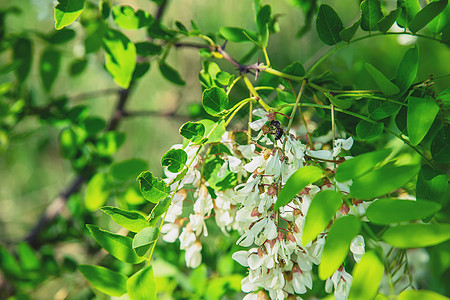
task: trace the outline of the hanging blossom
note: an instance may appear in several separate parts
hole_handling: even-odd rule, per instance
[[[218,179],[226,178],[231,172],[236,175],[237,185],[211,193],[211,186],[207,180],[200,178],[205,162],[197,156],[199,146],[189,145],[184,149],[188,155],[188,161],[194,160],[180,184],[179,188],[189,185],[194,187],[193,199],[189,201],[185,189],[175,191],[175,184],[171,184],[172,192],[176,192],[170,206],[161,232],[165,241],[174,242],[178,239],[180,243],[180,249],[185,250],[186,266],[194,268],[201,264],[202,239],[208,237],[207,219],[212,217],[225,235],[232,230],[237,230],[241,236],[235,243],[247,249],[235,252],[232,256],[234,260],[248,269],[248,274],[241,282],[242,291],[248,293],[244,299],[259,299],[263,298],[284,299],[290,296],[297,297],[313,288],[313,265],[320,264],[323,248],[327,235],[327,230],[319,234],[316,239],[303,247],[302,240],[305,218],[312,200],[318,192],[329,189],[338,190],[346,195],[352,182],[340,182],[325,180],[321,186],[309,185],[278,211],[273,210],[279,192],[293,173],[307,165],[309,159],[324,163],[325,167],[333,168],[333,163],[325,161],[346,160],[339,156],[342,150],[350,150],[353,144],[352,138],[334,140],[333,150],[310,149],[292,132],[286,132],[274,120],[274,114],[258,109],[252,113],[260,118],[250,123],[250,127],[258,134],[249,145],[240,145],[235,141],[233,132],[224,132],[221,142],[227,149],[216,154],[222,163],[216,175]],[[345,299],[348,295],[352,279],[342,266],[326,281],[326,289],[330,294],[334,289],[334,294],[337,299]],[[360,201],[355,201],[350,208],[344,203],[334,218],[350,214],[357,214],[365,211],[365,205]],[[358,236],[352,241],[350,249],[356,262],[360,260],[365,251],[365,244],[362,236]],[[172,183],[179,173],[172,173],[165,170],[167,183]],[[192,210],[188,212],[182,210],[188,207]],[[173,147],[181,148],[180,144]]]

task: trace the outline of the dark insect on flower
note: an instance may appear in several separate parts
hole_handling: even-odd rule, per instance
[[[284,132],[283,127],[280,121],[274,120],[273,120],[267,123],[269,129],[268,132],[275,135],[275,140],[280,140]]]

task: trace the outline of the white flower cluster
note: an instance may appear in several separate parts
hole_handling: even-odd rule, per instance
[[[351,138],[336,140],[332,150],[309,149],[297,139],[294,134],[283,132],[279,136],[280,126],[273,118],[273,114],[267,114],[260,110],[255,110],[254,115],[262,117],[250,124],[251,128],[259,133],[254,142],[248,145],[240,145],[234,142],[232,134],[227,131],[221,141],[229,150],[229,154],[221,153],[224,163],[216,176],[222,177],[228,170],[238,175],[238,184],[233,188],[223,191],[216,191],[214,200],[208,190],[208,183],[201,180],[199,170],[202,162],[199,157],[193,157],[197,152],[197,146],[192,145],[185,148],[189,158],[194,160],[181,184],[191,184],[196,187],[194,207],[188,218],[182,216],[183,203],[186,198],[186,192],[181,190],[175,195],[162,228],[163,239],[168,242],[174,242],[179,238],[180,248],[186,250],[186,264],[190,267],[198,267],[201,262],[201,234],[208,235],[205,219],[214,216],[217,224],[226,235],[231,230],[236,230],[241,234],[236,244],[248,248],[232,254],[233,259],[243,266],[248,267],[248,275],[241,281],[242,290],[248,294],[244,299],[258,299],[263,289],[271,299],[283,299],[290,297],[301,299],[298,295],[305,294],[313,285],[312,267],[319,264],[327,234],[326,230],[310,243],[303,247],[302,239],[305,217],[313,197],[322,190],[336,189],[344,193],[348,192],[350,182],[343,183],[331,182],[326,179],[320,186],[310,185],[303,190],[290,202],[276,211],[273,208],[280,190],[293,173],[307,164],[308,159],[314,159],[319,163],[324,163],[333,166],[329,161],[338,156],[342,149],[349,150],[354,142]],[[342,266],[326,282],[326,291],[330,293],[333,287],[336,299],[346,299],[353,279]],[[365,250],[364,240],[362,236],[357,236],[353,241],[350,249],[354,256],[355,261],[359,261]],[[356,203],[351,209],[345,203],[336,214],[336,218],[354,212],[361,213],[364,209],[360,203]],[[177,175],[167,172],[167,182],[171,182]],[[276,139],[268,139],[271,133]]]

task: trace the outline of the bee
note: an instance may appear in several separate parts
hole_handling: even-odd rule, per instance
[[[284,132],[281,122],[280,122],[276,120],[272,120],[271,122],[270,120],[270,128],[269,132],[275,135],[275,140],[280,140]]]

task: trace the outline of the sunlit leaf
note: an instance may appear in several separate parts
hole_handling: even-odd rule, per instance
[[[390,29],[400,15],[402,10],[400,9],[402,8],[397,8],[389,13],[389,14],[385,16],[377,22],[378,29],[382,32],[385,33]]]
[[[133,239],[133,245],[132,243],[133,248],[139,256],[144,256],[149,249],[158,237],[159,235],[159,229],[156,227],[148,227],[144,228],[135,235]]]
[[[225,121],[223,120],[219,122],[218,123],[208,119],[205,119],[197,121],[205,126],[205,136],[209,136],[207,142],[210,143],[220,142],[222,137],[226,130],[225,125],[224,127]]]
[[[150,226],[155,226],[157,222],[159,219],[159,217],[165,213],[170,205],[171,204],[170,197],[167,197],[158,202],[156,206],[152,209],[149,219]]]
[[[416,194],[417,200],[421,200],[432,201],[440,203],[448,188],[449,184],[449,176],[446,172],[434,169],[428,165],[424,164],[421,169],[418,175],[417,183],[416,188]]]
[[[112,11],[113,19],[118,26],[125,29],[137,29],[148,26],[153,22],[154,22],[154,18],[146,12],[142,10],[135,11],[132,7],[126,5],[118,6],[113,6]]]
[[[225,112],[228,108],[229,102],[228,97],[225,91],[221,88],[215,87],[211,87],[213,88],[208,89],[203,92],[202,100],[202,104],[204,108],[207,113],[213,116],[219,116]]]
[[[203,139],[205,132],[205,127],[203,124],[196,122],[190,122],[190,121],[184,124],[183,124],[179,131],[182,136],[187,139],[193,142],[194,143],[196,143]]]
[[[350,189],[353,197],[361,199],[372,199],[386,194],[404,186],[409,181],[418,173],[420,166],[416,165],[409,165],[399,166],[387,165],[380,168],[373,170],[366,174],[355,179]]]
[[[284,186],[281,190],[279,194],[276,202],[274,206],[274,210],[277,210],[281,207],[287,204],[303,189],[308,185],[318,180],[322,177],[323,173],[321,169],[317,167],[313,166],[306,166],[299,169],[291,175]]]
[[[342,204],[342,200],[340,195],[338,192],[330,190],[325,190],[318,193],[313,199],[310,205],[306,215],[305,222],[302,239],[302,243],[304,246],[308,244],[320,234],[327,226],[330,222],[337,211],[338,211]]]
[[[400,63],[398,68],[395,81],[400,90],[399,95],[403,95],[410,87],[413,84],[417,74],[418,69],[419,57],[419,50],[416,44],[414,47],[407,50]]]
[[[19,277],[22,272],[20,265],[16,259],[14,255],[10,254],[5,248],[3,245],[0,245],[0,268],[5,275],[12,277]]]
[[[113,256],[122,261],[127,263],[136,264],[142,262],[144,258],[139,257],[132,248],[132,239],[128,237],[112,233],[101,229],[97,226],[88,224],[87,227],[96,241],[99,245]]]
[[[300,62],[294,62],[283,69],[282,72],[288,74],[296,76],[301,77],[305,76],[305,70],[303,66]]]
[[[105,67],[112,76],[116,83],[123,88],[128,88],[136,65],[136,50],[134,44],[124,35],[118,31],[109,29],[103,41],[105,50]]]
[[[88,184],[87,184],[85,196],[84,200],[86,208],[91,211],[95,211],[105,204],[109,197],[110,193],[109,181],[107,174],[103,173],[97,173],[90,179]]]
[[[441,13],[431,21],[428,25],[428,26],[431,31],[432,32],[437,34],[442,32],[446,26],[450,23],[450,6],[447,5],[447,6],[442,13]]]
[[[386,96],[391,96],[396,94],[400,91],[398,87],[385,77],[383,73],[382,73],[369,63],[365,64],[366,69],[369,73],[377,85],[382,91]]]
[[[352,239],[359,233],[361,226],[361,221],[352,215],[348,215],[336,220],[329,231],[323,250],[321,261],[319,267],[319,277],[322,281],[329,277],[337,270],[344,260],[348,252]]]
[[[219,33],[227,40],[234,42],[251,42],[252,40],[257,41],[258,39],[257,34],[254,32],[246,30],[241,28],[235,27],[222,27],[219,29]]]
[[[378,30],[377,22],[383,18],[383,14],[381,10],[381,0],[365,0],[360,4],[361,12],[361,29],[365,31],[374,31]]]
[[[401,8],[402,9],[402,13],[401,14],[397,20],[397,24],[401,27],[406,28],[408,28],[408,26],[411,21],[420,10],[420,5],[418,0],[397,0],[397,7]]]
[[[47,48],[43,53],[41,57],[40,64],[40,73],[44,89],[48,92],[50,91],[59,73],[61,56],[61,52],[51,48]]]
[[[133,158],[121,162],[115,163],[111,166],[111,174],[114,179],[121,180],[128,180],[134,178],[140,173],[144,170],[148,168],[148,163],[141,159]]]
[[[79,265],[78,268],[79,270],[86,279],[93,287],[106,294],[112,296],[120,297],[127,292],[126,283],[128,278],[124,275],[118,272],[116,272],[100,266],[86,265]]]
[[[75,157],[77,152],[77,137],[74,131],[70,128],[66,128],[61,132],[60,137],[60,144],[61,154],[64,158],[71,159]]]
[[[84,0],[58,0],[58,3],[55,8],[54,12],[55,28],[59,30],[75,21],[82,12],[84,5]]]
[[[424,201],[417,201],[394,199],[381,199],[376,201],[375,201],[367,208],[366,213],[367,218],[373,223],[376,224],[384,225],[408,221],[412,221],[427,217],[437,212],[442,206],[434,202]]]
[[[431,300],[448,300],[449,298],[445,296],[439,294],[433,291],[427,290],[406,290],[404,291],[398,295],[398,300],[424,300],[422,299]]]
[[[339,33],[340,38],[344,41],[349,42],[350,42],[353,37],[355,34],[361,23],[361,19],[360,19],[357,21],[349,27],[342,29]]]
[[[384,267],[378,256],[376,255],[375,251],[372,250],[365,253],[358,264],[354,267],[352,274],[353,280],[349,296],[349,299],[355,300],[360,299],[374,299],[376,295],[384,273]]]
[[[368,140],[376,138],[381,135],[382,131],[383,133],[384,124],[381,122],[374,123],[363,120],[362,120],[357,124],[356,131],[357,135],[360,139],[364,140]]]
[[[21,265],[22,269],[29,271],[39,269],[41,265],[41,263],[39,259],[36,254],[36,250],[32,249],[28,243],[24,242],[20,242],[17,246],[17,252]]]
[[[450,239],[450,224],[435,224],[412,224],[400,225],[388,228],[383,234],[382,239],[388,243],[398,248],[418,248],[427,247],[439,244],[449,239]]]
[[[341,41],[340,32],[344,27],[340,18],[333,8],[326,4],[322,4],[319,8],[316,23],[316,30],[321,41],[328,45],[334,45]]]
[[[342,182],[352,179],[354,179],[366,173],[374,168],[378,164],[382,163],[389,155],[391,151],[387,149],[383,149],[385,150],[380,150],[363,154],[348,160],[339,165],[337,169],[335,177],[337,181]]]
[[[408,99],[407,122],[407,129],[410,141],[412,145],[416,145],[420,143],[425,136],[429,130],[439,110],[439,107],[433,99],[428,97],[424,98],[419,98],[410,96]]]
[[[127,284],[128,295],[130,298],[130,300],[156,300],[156,286],[153,274],[152,266],[148,266],[136,273],[128,279]]]
[[[164,181],[160,180],[156,177],[155,178],[151,172],[145,171],[140,174],[137,179],[140,185],[140,190],[145,199],[153,203],[158,203],[159,200],[165,198],[169,195],[170,189],[165,183]]]
[[[409,24],[409,29],[414,33],[421,29],[429,23],[438,15],[445,9],[448,4],[448,0],[442,0],[438,1],[435,1],[428,4],[421,10],[416,14]]]
[[[115,207],[106,206],[101,208],[104,213],[108,215],[119,225],[133,232],[138,232],[145,228],[149,226],[149,223],[145,217],[140,213],[126,210]]]
[[[163,167],[167,167],[170,172],[175,173],[176,173],[182,170],[186,163],[187,159],[187,155],[185,151],[181,149],[171,149],[165,153],[162,157],[161,160],[161,164]]]

